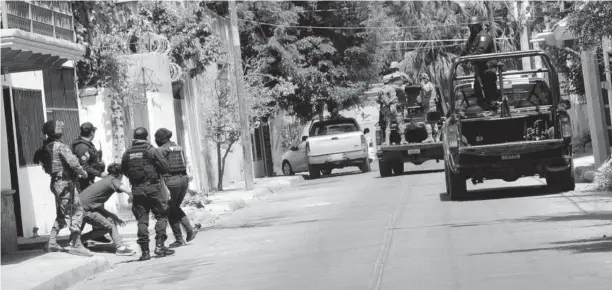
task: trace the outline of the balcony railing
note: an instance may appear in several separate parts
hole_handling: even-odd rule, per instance
[[[67,1],[2,1],[2,29],[17,29],[59,39],[75,42],[75,36],[71,3]]]

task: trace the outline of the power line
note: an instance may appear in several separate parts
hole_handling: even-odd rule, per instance
[[[376,29],[408,29],[421,28],[442,27],[467,26],[469,23],[444,24],[421,25],[413,26],[405,26],[401,27],[397,26],[390,26],[370,27],[348,26],[341,27],[321,26],[311,26],[291,25],[287,25],[267,23],[251,20],[241,19],[237,19],[240,21],[258,24],[261,25],[278,27],[289,28],[317,29],[347,30],[353,30]]]
[[[386,41],[380,42],[384,44],[403,43],[422,43],[443,42],[464,42],[468,40],[469,39],[439,39],[437,40],[404,40],[390,41]],[[495,40],[501,40],[512,39],[514,38],[505,37],[501,37],[499,38],[495,38]]]

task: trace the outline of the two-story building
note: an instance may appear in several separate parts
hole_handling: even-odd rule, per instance
[[[75,43],[75,36],[72,12],[70,2],[50,1],[2,1],[1,8],[2,26],[0,32],[1,43],[2,127],[0,132],[2,165],[1,169],[3,198],[2,241],[5,252],[4,242],[16,242],[16,236],[30,237],[36,232],[48,232],[52,225],[55,215],[55,202],[49,187],[50,179],[40,166],[33,162],[34,151],[41,146],[44,136],[41,130],[45,121],[59,119],[66,122],[64,140],[70,140],[76,138],[79,132],[79,118],[75,74],[72,64],[84,55],[84,47]],[[6,251],[16,251],[16,245]]]

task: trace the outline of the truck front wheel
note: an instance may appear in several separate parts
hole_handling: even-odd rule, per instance
[[[309,165],[309,173],[310,179],[316,179],[320,177],[321,173],[320,169],[317,166],[313,165]]]
[[[378,160],[380,175],[382,177],[388,177],[392,175],[392,170],[388,163],[384,160],[380,159]]]
[[[447,193],[450,197],[451,200],[460,200],[465,197],[467,192],[466,179],[459,173],[454,173],[450,168],[448,164],[445,164],[445,170],[447,189]]]

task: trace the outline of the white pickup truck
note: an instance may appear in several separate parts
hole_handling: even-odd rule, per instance
[[[321,174],[328,175],[336,168],[342,168],[350,166],[358,166],[362,172],[371,172],[369,153],[369,149],[365,134],[369,133],[369,129],[365,129],[365,132],[361,132],[358,122],[352,118],[339,118],[324,121],[315,121],[310,125],[307,136],[303,136],[300,142],[283,155],[283,160],[282,167],[284,175],[291,175],[297,172],[303,172],[308,171],[311,178],[318,178]]]

